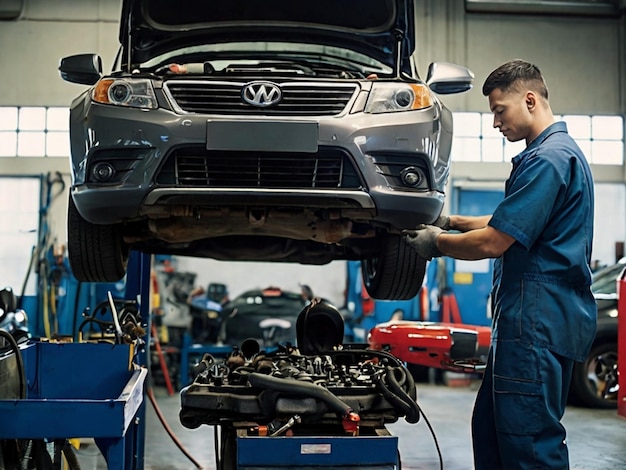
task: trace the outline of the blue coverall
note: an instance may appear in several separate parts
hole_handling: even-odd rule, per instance
[[[590,261],[592,248],[594,199],[592,176],[584,155],[568,133],[564,122],[556,122],[546,129],[521,153],[512,159],[513,167],[505,188],[505,198],[494,212],[489,225],[513,237],[516,242],[495,262],[492,296],[493,325],[491,346],[483,381],[476,399],[472,420],[475,469],[479,470],[550,469],[568,469],[569,463],[565,430],[560,421],[564,413],[574,362],[585,360],[596,332],[596,303],[590,290],[591,278]]]

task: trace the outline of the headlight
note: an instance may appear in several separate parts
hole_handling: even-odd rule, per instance
[[[102,79],[96,85],[93,91],[92,99],[98,103],[123,106],[152,109],[157,109],[157,105],[156,98],[150,80],[144,79],[134,79],[130,80],[122,79]]]
[[[428,87],[422,84],[392,83],[374,83],[365,107],[365,112],[374,114],[381,113],[397,112],[422,109],[432,106],[432,97]]]

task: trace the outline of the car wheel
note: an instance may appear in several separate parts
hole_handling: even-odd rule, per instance
[[[121,225],[117,224],[111,225],[95,225],[85,220],[79,213],[71,196],[68,203],[68,257],[71,269],[76,279],[82,282],[116,282],[125,276],[128,259],[128,247],[123,243]]]
[[[384,239],[380,255],[376,258],[367,259],[362,261],[361,268],[365,287],[369,295],[374,299],[387,300],[409,300],[417,295],[422,285],[426,268],[426,260],[418,256],[416,252],[397,235],[387,235]]]
[[[617,342],[610,341],[595,344],[592,348],[588,357],[583,363],[575,363],[570,391],[575,403],[594,408],[615,408],[617,404],[618,376],[617,353]]]

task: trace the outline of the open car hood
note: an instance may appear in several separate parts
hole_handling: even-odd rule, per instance
[[[215,44],[245,41],[306,43],[338,47],[358,52],[373,58],[396,70],[405,68],[415,47],[413,0],[268,0],[261,2],[246,0],[179,0],[175,3],[168,0],[123,0],[119,39],[122,46],[121,63],[122,68],[130,69],[175,49],[210,43]],[[402,45],[398,52],[399,40]]]

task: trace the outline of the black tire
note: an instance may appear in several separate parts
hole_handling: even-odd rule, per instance
[[[116,282],[123,278],[126,272],[128,260],[128,248],[123,242],[121,224],[107,225],[95,225],[85,220],[79,213],[71,196],[68,202],[68,218],[67,222],[68,240],[68,257],[71,269],[77,280],[81,282]]]
[[[570,390],[571,402],[583,406],[593,408],[611,409],[617,407],[617,386],[618,382],[617,355],[617,343],[613,340],[594,344],[587,359],[581,363],[575,363]]]
[[[381,254],[376,258],[362,260],[361,267],[365,287],[371,298],[382,300],[409,300],[416,296],[422,286],[426,268],[426,260],[418,256],[416,252],[398,235],[388,235],[383,239]]]

